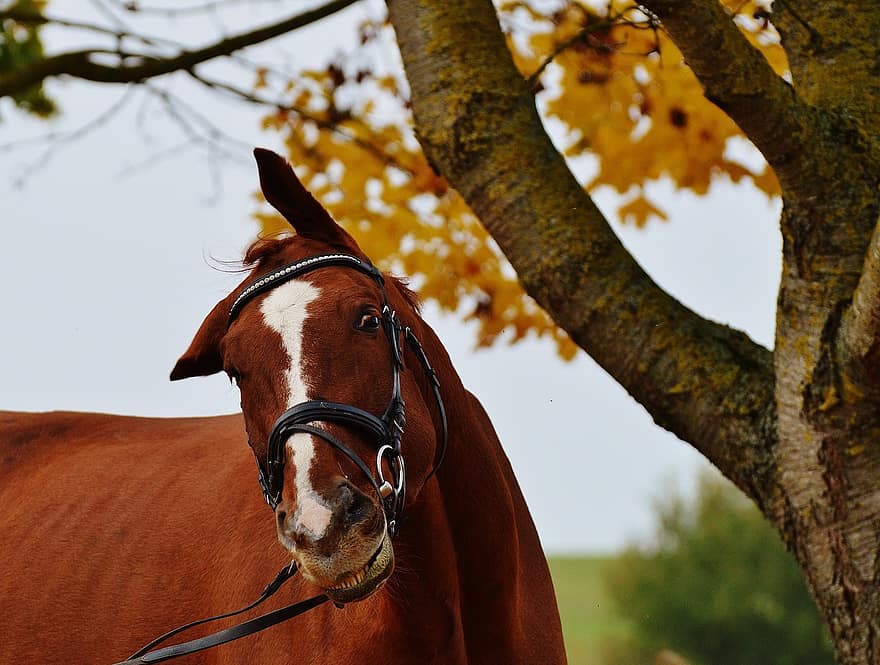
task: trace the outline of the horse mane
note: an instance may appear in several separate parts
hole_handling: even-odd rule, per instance
[[[249,246],[245,253],[243,261],[243,267],[250,268],[256,267],[260,264],[272,262],[291,242],[293,235],[285,233],[271,236],[260,236]]]
[[[244,268],[255,268],[280,262],[279,258],[282,253],[294,240],[295,235],[285,233],[277,235],[258,237],[246,250],[243,262]],[[393,284],[411,309],[416,315],[421,315],[421,303],[416,293],[409,285],[408,280],[392,275],[383,272],[387,282]]]

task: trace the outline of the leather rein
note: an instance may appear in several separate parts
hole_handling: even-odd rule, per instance
[[[352,268],[372,278],[380,287],[382,297],[381,324],[391,348],[392,378],[391,398],[383,414],[378,416],[352,405],[322,400],[308,400],[292,406],[278,417],[268,438],[266,460],[262,460],[255,454],[258,470],[258,481],[267,504],[274,512],[281,500],[286,440],[295,433],[305,433],[320,438],[350,459],[370,481],[383,507],[389,536],[397,535],[405,502],[406,478],[401,443],[405,425],[405,404],[401,393],[400,372],[405,370],[404,345],[413,352],[430,383],[438,409],[440,422],[440,443],[433,467],[426,480],[436,473],[445,456],[448,434],[445,407],[441,396],[439,380],[418,339],[409,326],[403,326],[388,301],[383,274],[370,263],[350,254],[337,253],[312,256],[281,267],[250,282],[234,300],[229,312],[227,325],[231,325],[246,303],[259,295],[299,276],[323,267],[342,266]],[[270,597],[298,571],[294,561],[282,568],[254,602],[239,610],[191,622],[159,636],[117,665],[156,663],[217,646],[258,632],[294,617],[330,600],[325,594],[291,604],[242,623],[200,638],[158,649],[153,648],[182,632],[200,625],[241,614],[254,608]],[[316,422],[336,423],[355,427],[371,435],[378,443],[374,475],[367,463],[342,441],[323,428],[315,426]],[[387,465],[391,477],[386,477],[383,463]]]

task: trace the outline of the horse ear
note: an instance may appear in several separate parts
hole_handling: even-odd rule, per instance
[[[229,303],[224,299],[213,308],[200,327],[186,352],[178,360],[170,375],[172,381],[198,376],[207,376],[223,370],[223,362],[220,351],[220,343],[227,330]]]
[[[291,225],[299,235],[316,240],[344,249],[359,251],[356,241],[343,229],[335,221],[324,208],[301,183],[289,163],[283,157],[270,150],[256,147],[254,154],[257,163],[262,191],[266,199]]]

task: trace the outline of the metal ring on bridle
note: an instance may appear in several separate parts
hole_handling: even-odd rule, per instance
[[[386,498],[393,492],[398,496],[403,492],[405,481],[405,467],[402,455],[390,445],[386,444],[379,448],[376,459],[377,476],[379,488],[379,492],[383,499]],[[384,473],[382,467],[382,462],[387,450],[395,456],[388,459],[393,471],[395,462],[398,466],[397,479],[397,485],[395,486],[384,477]]]

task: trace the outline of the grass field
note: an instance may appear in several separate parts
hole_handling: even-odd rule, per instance
[[[627,622],[616,616],[604,593],[601,581],[601,567],[606,558],[599,556],[551,556],[549,562],[562,620],[567,653],[570,665],[608,665],[601,657],[603,643],[615,639],[625,638],[631,629]]]

